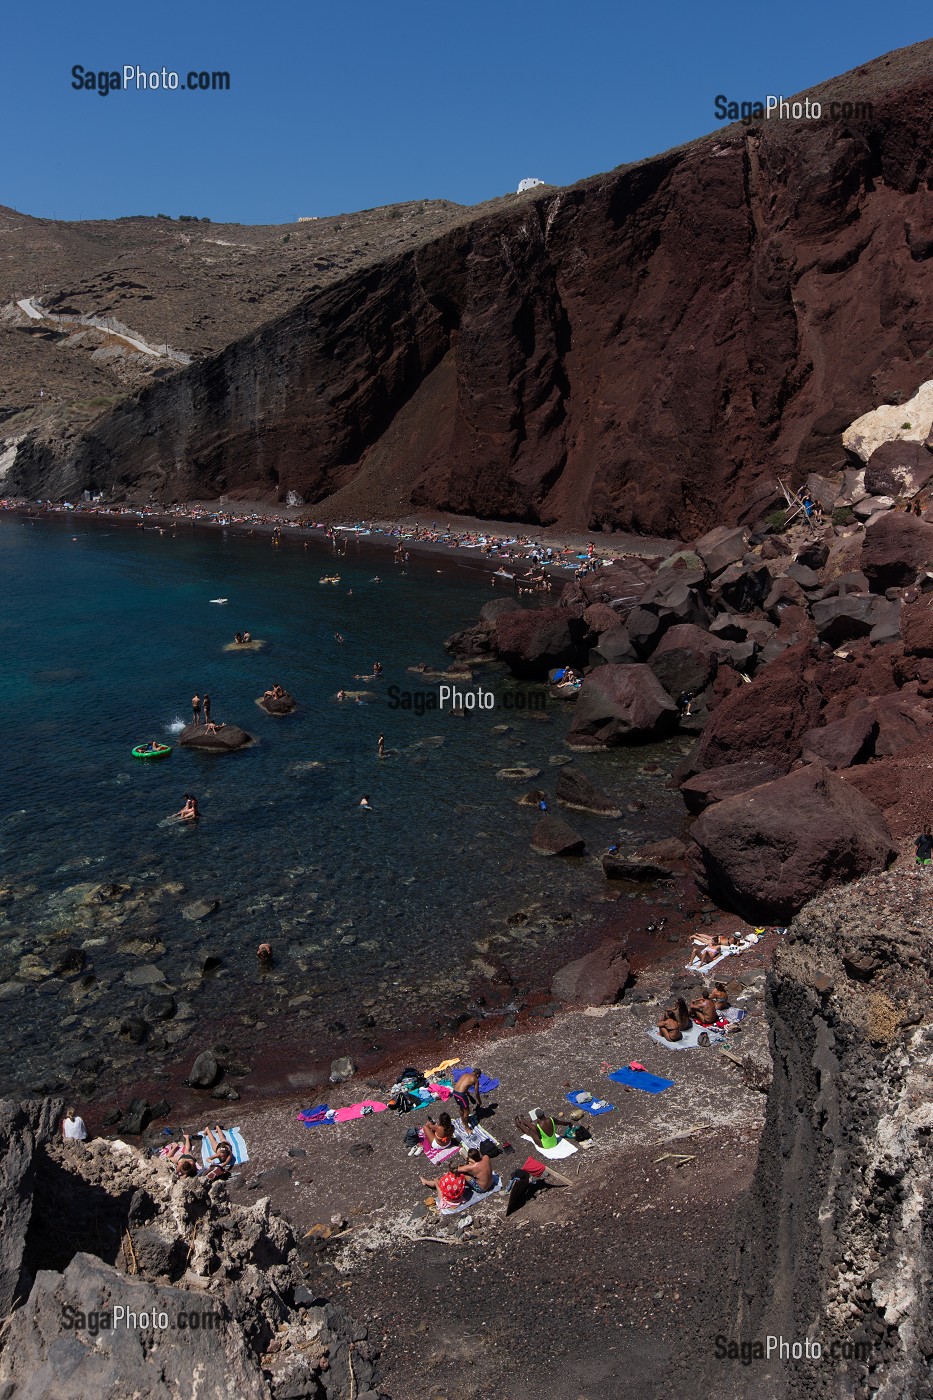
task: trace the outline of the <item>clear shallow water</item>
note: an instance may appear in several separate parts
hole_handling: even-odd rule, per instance
[[[541,720],[498,709],[465,720],[388,708],[386,689],[427,685],[405,669],[418,662],[447,666],[442,639],[474,616],[492,595],[487,574],[437,571],[432,561],[400,574],[388,558],[353,550],[336,562],[326,547],[273,549],[267,539],[207,533],[180,537],[59,520],[33,523],[0,517],[0,692],[7,733],[0,768],[0,1090],[106,1079],[100,1055],[122,1075],[187,1055],[234,1017],[259,1044],[268,1026],[310,1056],[342,1026],[381,1039],[448,1004],[462,1006],[477,975],[475,943],[485,939],[515,967],[563,935],[544,918],[528,932],[505,926],[507,913],[540,899],[546,909],[579,910],[602,886],[596,857],[624,824],[570,814],[594,855],[574,862],[542,861],[527,846],[536,813],[513,802],[527,786],[553,787],[569,714],[557,705]],[[640,798],[648,811],[626,819],[635,840],[672,829],[681,806],[643,766],[659,755],[640,750],[588,758],[582,767],[623,801]],[[181,750],[154,764],[132,760],[132,745],[165,736],[189,717],[192,691],[210,692],[214,718],[239,723],[259,740],[244,753],[216,756]],[[379,659],[386,671],[371,705],[337,704],[333,696]],[[275,680],[300,701],[296,715],[268,717],[253,702]],[[198,795],[203,819],[195,829],[164,823],[188,790]],[[119,1035],[121,1017],[144,1014],[154,1027],[140,1046]],[[496,770],[521,763],[544,770],[534,784],[497,781]],[[223,646],[242,628],[267,641],[264,651],[227,653]],[[254,950],[264,938],[273,942],[277,961],[271,974],[259,971]],[[154,1023],[151,1002],[173,992],[178,1013]],[[201,898],[221,904],[208,918],[192,922],[182,911]],[[475,678],[502,696],[509,680],[495,670]],[[130,887],[101,903],[94,891],[103,883]],[[200,975],[205,952],[220,958],[219,970]],[[378,733],[384,732],[389,758],[375,757]],[[340,586],[320,586],[319,576],[336,572]],[[364,792],[375,810],[357,807]]]

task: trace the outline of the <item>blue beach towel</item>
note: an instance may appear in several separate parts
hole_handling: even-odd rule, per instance
[[[248,1152],[240,1128],[231,1129],[223,1128],[223,1135],[232,1147],[236,1165],[242,1165],[249,1161]],[[206,1135],[202,1137],[201,1152],[202,1164],[207,1167],[212,1151]]]
[[[565,1095],[566,1099],[574,1106],[594,1116],[598,1116],[613,1111],[615,1106],[607,1101],[591,1098],[584,1102],[580,1102],[580,1095],[586,1091],[573,1091]]]
[[[657,1094],[673,1086],[674,1082],[657,1076],[645,1071],[632,1070],[627,1067],[623,1067],[607,1075],[609,1079],[617,1083],[623,1084],[629,1087],[638,1089],[650,1094]]]
[[[334,1126],[334,1117],[324,1117],[326,1113],[331,1112],[326,1104],[322,1104],[304,1111],[297,1115],[298,1121],[305,1127],[310,1129],[320,1126]]]
[[[491,1078],[485,1074],[481,1074],[479,1082],[479,1091],[483,1094],[487,1094],[492,1092],[500,1086],[500,1080]],[[458,1079],[461,1075],[473,1073],[473,1069],[464,1067],[457,1070]]]

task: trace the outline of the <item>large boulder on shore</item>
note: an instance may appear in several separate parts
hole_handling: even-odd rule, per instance
[[[206,725],[187,725],[180,735],[178,741],[180,746],[218,753],[238,751],[253,742],[252,737],[247,732],[235,725],[226,725],[214,732],[207,732]]]
[[[495,620],[492,643],[494,650],[515,675],[531,679],[545,679],[549,670],[555,667],[582,661],[579,645],[587,629],[582,620],[566,607],[512,610],[500,613]]]
[[[784,768],[771,764],[752,761],[727,764],[707,770],[681,783],[680,792],[688,811],[695,815],[715,803],[771,781],[782,775]]]
[[[874,754],[879,728],[878,722],[871,707],[867,706],[842,718],[810,731],[802,737],[803,756],[809,761],[822,763],[829,769],[843,769],[859,763],[867,762]]]
[[[698,694],[714,679],[721,657],[731,651],[731,644],[692,624],[678,624],[668,630],[648,662],[651,669],[669,696],[677,696],[683,693]]]
[[[831,596],[815,601],[812,605],[811,611],[818,637],[833,647],[857,638],[871,635],[879,628],[892,628],[897,631],[900,604],[877,594],[846,593],[841,596]]]
[[[868,579],[872,593],[883,593],[888,589],[913,584],[919,572],[933,563],[933,526],[912,515],[890,512],[879,516],[868,524],[865,530],[861,553],[861,567]]]
[[[699,877],[714,899],[755,923],[787,923],[806,902],[827,888],[884,868],[896,855],[890,832],[881,811],[823,765],[810,764],[776,780],[710,806],[695,823],[691,833],[698,850]]]
[[[612,798],[603,792],[579,769],[573,766],[560,768],[556,786],[556,799],[561,805],[574,810],[592,813],[606,817],[617,818],[621,816],[621,811]]]
[[[694,542],[692,549],[702,560],[710,575],[714,577],[725,570],[728,566],[743,559],[749,547],[749,531],[743,527],[718,526]]]
[[[717,706],[703,732],[691,761],[691,775],[724,765],[751,761],[768,763],[784,772],[799,755],[801,735],[819,724],[822,700],[816,681],[813,653],[810,643],[802,642],[788,648],[757,673],[752,683],[740,685]]]
[[[901,629],[905,650],[908,655],[923,657],[933,657],[933,594],[925,594],[903,607],[901,615]]]
[[[574,718],[568,740],[572,744],[583,739],[600,746],[660,739],[672,733],[677,725],[678,714],[677,707],[646,664],[614,665],[608,664],[597,668],[586,677],[579,692],[574,712]]]
[[[564,966],[555,973],[552,982],[552,994],[560,1000],[590,1006],[612,1005],[619,1000],[631,978],[631,969],[626,954],[626,945],[615,939],[608,939],[588,954]]]
[[[584,840],[563,820],[548,813],[537,823],[532,834],[531,843],[532,847],[537,853],[547,856],[569,856],[582,854],[585,848]]]
[[[920,442],[894,441],[883,442],[871,455],[864,472],[864,486],[867,493],[875,496],[912,497],[933,478],[933,454]]]

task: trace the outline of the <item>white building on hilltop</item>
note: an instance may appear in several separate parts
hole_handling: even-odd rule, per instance
[[[521,179],[518,186],[517,193],[522,193],[539,186],[543,185],[545,181],[532,177]]]

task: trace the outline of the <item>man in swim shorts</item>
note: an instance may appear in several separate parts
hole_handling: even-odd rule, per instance
[[[199,726],[201,718],[201,700],[200,695],[196,692],[193,696],[191,701],[193,720],[194,726]]]

